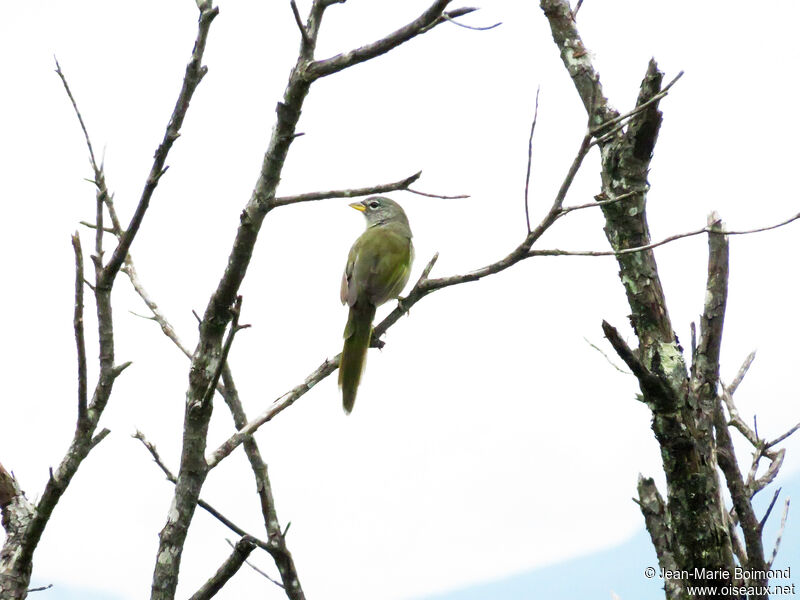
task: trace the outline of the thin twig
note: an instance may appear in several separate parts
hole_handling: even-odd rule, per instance
[[[599,195],[595,197],[596,199],[594,202],[578,205],[561,208],[560,216],[565,215],[572,211],[596,207],[599,207],[620,202],[634,196],[647,192],[646,188],[645,190],[632,190],[610,199],[604,199],[604,195]]]
[[[407,187],[404,191],[412,193],[418,195],[426,197],[442,199],[463,199],[470,198],[470,195],[465,194],[457,195],[443,195],[424,192],[408,188]]]
[[[285,590],[285,586],[280,582],[276,580],[271,577],[265,572],[249,561],[245,560],[244,562],[252,569],[256,572],[261,575],[269,581],[279,587]],[[226,542],[233,548],[236,548],[232,541],[226,538]]]
[[[760,529],[764,530],[763,529],[769,517],[778,498],[782,488],[778,488],[774,493],[773,497],[764,515],[760,521],[759,524]]]
[[[89,135],[82,116],[79,110],[76,102],[58,61],[54,56],[56,67],[56,72],[60,79],[76,114],[87,145],[93,170],[97,173],[98,169],[93,149]]]
[[[260,547],[270,552],[272,547],[268,542],[261,540],[250,534],[237,525],[210,504],[202,499],[199,499],[197,504],[229,529],[241,537],[248,536]],[[148,451],[156,464],[164,474],[167,480],[173,484],[177,484],[177,478],[167,466],[164,462],[154,444],[147,440],[142,432],[138,431],[131,437],[140,441]]]
[[[584,0],[578,0],[578,1],[574,9],[572,10],[571,14],[572,20],[576,20],[578,12],[582,6]]]
[[[314,201],[335,198],[348,198],[364,196],[402,190],[407,190],[410,185],[419,179],[422,173],[421,171],[396,182],[360,188],[345,189],[308,193],[290,196],[277,197],[271,204],[274,207],[284,206],[301,202]]]
[[[232,319],[227,338],[225,341],[213,375],[205,394],[200,402],[204,405],[211,401],[218,384],[235,336],[240,330],[251,327],[248,325],[240,325],[238,323],[241,310],[242,300],[242,296],[238,295],[232,308],[231,306]]]
[[[527,163],[524,193],[524,204],[527,230],[528,234],[532,233],[529,212],[529,187],[532,164],[533,142],[533,138],[538,117],[540,86],[537,86],[534,115],[531,126],[528,143],[527,158]],[[563,210],[561,214],[565,214]]]
[[[295,0],[290,0],[290,6],[296,23],[301,34],[304,45],[311,45],[312,41],[304,24],[303,23],[297,6]]]
[[[771,557],[767,565],[767,569],[771,568],[778,553],[782,538],[785,529],[790,503],[790,498],[787,496],[785,503],[780,525]]]
[[[456,20],[451,16],[447,13],[443,13],[442,17],[447,21],[452,23],[460,27],[476,31],[485,31],[493,29],[502,25],[502,22],[498,22],[492,25],[488,26],[474,26],[463,24]]]
[[[171,148],[180,135],[180,131],[194,93],[207,71],[206,67],[201,64],[211,24],[218,13],[218,8],[209,8],[201,11],[197,35],[191,58],[187,66],[181,89],[163,138],[154,155],[154,161],[135,211],[118,244],[103,271],[103,279],[107,282],[112,281],[118,273],[142,223],[151,198],[161,177],[165,174],[168,168],[165,163]],[[103,225],[98,222],[98,227]]]
[[[746,358],[733,381],[727,388],[728,393],[732,396],[742,382],[754,360],[756,356],[756,351],[752,351]]]
[[[788,431],[777,438],[765,444],[765,448],[770,448],[785,440],[799,430],[800,430],[800,423],[798,423]]]
[[[584,341],[592,348],[601,354],[611,366],[621,373],[628,375],[632,373],[621,368],[613,362],[607,354],[600,348],[589,340],[588,338],[584,337]]]
[[[652,249],[672,242],[681,239],[711,232],[711,227],[704,227],[693,231],[673,235],[653,243],[641,246],[630,248],[626,248],[616,251],[571,251],[555,249],[549,250],[531,250],[527,256],[577,256],[588,257],[611,256],[618,256],[640,252]],[[746,230],[726,230],[715,232],[724,235],[748,235],[772,230],[789,224],[800,219],[800,212],[785,220],[769,226]]]
[[[327,59],[314,61],[306,68],[305,75],[310,81],[333,74],[349,67],[366,61],[386,53],[400,45],[444,22],[449,18],[453,18],[474,11],[474,8],[466,8],[446,13],[442,12],[451,0],[437,0],[415,20],[381,39],[366,45]]]
[[[592,144],[602,144],[625,126],[626,122],[634,116],[640,113],[653,104],[656,103],[668,95],[670,88],[683,76],[684,72],[680,71],[667,85],[662,88],[660,92],[654,95],[650,98],[627,113],[620,115],[592,128],[591,131],[593,135],[603,132]],[[606,131],[609,127],[615,126],[613,129]]]

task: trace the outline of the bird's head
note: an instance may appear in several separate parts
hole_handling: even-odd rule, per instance
[[[365,214],[368,227],[389,223],[402,223],[408,226],[408,220],[404,211],[400,205],[389,198],[377,196],[373,196],[356,203],[351,203],[349,206]]]

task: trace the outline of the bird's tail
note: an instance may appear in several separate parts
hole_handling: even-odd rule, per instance
[[[366,361],[366,356],[371,337],[372,324],[376,311],[376,306],[368,302],[362,304],[358,303],[350,308],[348,319],[344,333],[344,344],[339,367],[339,385],[342,391],[344,409],[347,414],[351,412],[354,405],[357,390]]]

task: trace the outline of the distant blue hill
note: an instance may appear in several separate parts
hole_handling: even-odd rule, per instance
[[[421,597],[416,600],[529,600],[535,598],[547,598],[551,600],[611,600],[613,591],[622,600],[664,600],[663,582],[660,578],[648,579],[643,574],[647,567],[659,567],[647,531],[643,530],[628,541],[616,547],[547,567],[536,569],[500,579],[441,594]],[[764,543],[766,553],[771,556],[786,496],[796,501],[794,513],[791,509],[777,558],[773,567],[777,569],[792,568],[791,578],[771,581],[777,585],[794,585],[800,594],[800,474],[779,482],[782,491],[765,528]],[[777,487],[773,484],[756,497],[756,510],[759,518],[763,515]]]

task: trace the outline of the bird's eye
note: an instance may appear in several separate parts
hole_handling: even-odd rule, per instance
[[[372,201],[369,205],[371,209],[376,209],[379,207],[379,203],[376,201]]]

